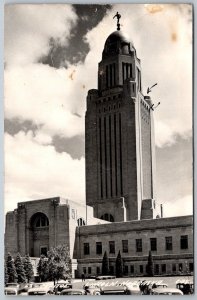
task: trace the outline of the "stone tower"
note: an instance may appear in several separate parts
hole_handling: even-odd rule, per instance
[[[86,204],[94,207],[94,217],[116,222],[133,220],[155,218],[155,212],[155,168],[154,141],[153,120],[150,97],[142,95],[141,70],[140,61],[137,56],[136,50],[132,42],[119,30],[109,35],[105,43],[101,61],[98,66],[98,89],[92,89],[88,91],[87,100],[87,107],[85,123],[85,142],[86,164]]]

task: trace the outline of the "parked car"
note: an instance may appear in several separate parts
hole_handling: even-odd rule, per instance
[[[153,288],[150,293],[150,295],[183,295],[183,292],[180,290],[176,288],[171,288],[165,287],[163,288]]]
[[[115,279],[116,277],[117,276],[108,275],[104,275],[102,276],[98,276],[94,279],[99,280],[104,280]]]
[[[186,295],[193,294],[194,292],[194,285],[193,283],[188,281],[189,282],[180,282],[176,284],[176,288],[182,291],[184,295]]]
[[[23,283],[21,284],[20,285],[19,290],[19,294],[22,295],[27,295],[28,290],[31,288],[32,288],[33,284],[34,283]]]
[[[14,287],[5,287],[4,290],[4,294],[7,295],[18,295],[18,289]]]
[[[60,294],[61,291],[67,289],[72,289],[72,284],[68,282],[64,282],[66,283],[57,283],[54,287],[53,291],[55,292],[53,293],[57,295]]]
[[[50,288],[45,286],[42,286],[38,287],[30,288],[28,291],[28,295],[32,295],[31,296],[35,295],[39,296],[40,295],[49,295],[53,294],[53,290]]]
[[[6,287],[10,287],[19,288],[20,286],[20,284],[16,283],[12,282],[14,283],[8,283],[7,282]]]
[[[128,285],[126,285],[129,291],[129,294],[134,295],[141,295],[142,294],[138,284],[132,283]]]
[[[101,288],[98,286],[94,284],[85,284],[83,287],[87,294],[88,295],[100,295],[101,293]]]
[[[87,292],[83,289],[66,289],[62,291],[61,291],[60,295],[87,295]]]
[[[101,288],[101,295],[124,295],[141,294],[139,287],[139,286],[136,285],[136,287],[132,288],[132,286],[128,286],[119,284],[120,285],[110,286],[105,286]]]

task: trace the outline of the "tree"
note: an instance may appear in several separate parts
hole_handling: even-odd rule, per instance
[[[26,277],[24,268],[22,260],[21,255],[18,253],[15,260],[15,266],[18,278],[18,283],[22,283],[26,282]]]
[[[17,282],[17,278],[18,278],[14,262],[14,260],[10,253],[8,253],[6,264],[7,272],[7,282],[9,283],[13,282]]]
[[[120,252],[119,250],[119,252],[116,259],[116,277],[122,277],[123,273],[123,263],[122,258]]]
[[[48,259],[44,256],[46,255],[41,255],[40,259],[37,266],[37,272],[40,278],[41,283],[42,282],[47,280],[49,275],[48,272]]]
[[[25,257],[23,263],[25,272],[26,278],[28,282],[31,280],[34,275],[33,268],[29,255],[25,255]]]
[[[109,259],[107,255],[107,252],[105,251],[102,262],[102,275],[108,275],[109,273]]]
[[[4,262],[4,284],[6,285],[8,282],[8,274],[7,269],[6,262]]]
[[[147,268],[147,272],[148,276],[154,276],[154,266],[153,259],[151,251],[149,251],[148,261]]]
[[[55,282],[59,280],[60,279],[65,279],[69,277],[71,277],[71,262],[69,249],[70,248],[65,245],[60,245],[58,246],[50,249],[47,254],[48,258],[48,265],[49,279],[53,280],[55,286]]]

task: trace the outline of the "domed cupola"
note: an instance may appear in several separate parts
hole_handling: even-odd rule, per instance
[[[120,31],[116,31],[110,34],[106,40],[102,56],[103,59],[107,57],[111,56],[114,54],[120,54],[127,55],[131,54],[132,46],[134,49],[133,43],[130,41],[129,40],[127,36]]]

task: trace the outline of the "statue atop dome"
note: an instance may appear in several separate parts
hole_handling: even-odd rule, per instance
[[[117,12],[115,16],[114,15],[113,19],[116,18],[117,18],[117,29],[119,32],[120,28],[120,24],[119,21],[121,17],[121,15]]]

